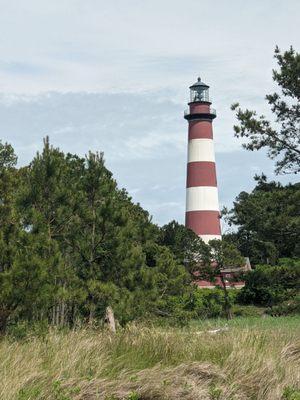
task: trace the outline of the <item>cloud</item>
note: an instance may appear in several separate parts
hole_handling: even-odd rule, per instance
[[[104,151],[107,166],[112,170],[120,186],[127,188],[134,201],[139,202],[154,215],[154,221],[162,224],[173,218],[184,221],[187,136],[187,125],[182,114],[182,105],[178,103],[169,91],[133,93],[50,93],[34,96],[0,96],[0,126],[1,138],[12,143],[19,157],[20,165],[27,164],[42,146],[42,137],[48,134],[53,145],[58,146],[66,151],[84,156],[89,151]],[[221,118],[219,124],[215,125],[217,169],[221,204],[230,205],[235,196],[242,190],[250,190],[253,185],[252,176],[262,170],[271,175],[272,163],[267,161],[264,153],[250,153],[240,149],[239,145],[233,136],[230,124]]]
[[[213,4],[190,0],[184,4],[178,0],[142,2],[135,0],[120,1],[116,0],[109,2],[89,0],[82,2],[70,0],[53,0],[49,2],[37,0],[20,1],[12,0],[1,7],[0,23],[3,39],[0,46],[2,59],[9,64],[22,67],[18,78],[8,70],[1,73],[2,87],[6,92],[35,93],[42,91],[133,91],[163,88],[175,88],[182,92],[193,77],[200,73],[204,74],[208,82],[214,83],[216,98],[220,98],[220,92],[226,94],[235,88],[240,93],[258,93],[262,85],[271,85],[270,75],[273,49],[276,43],[283,47],[290,46],[292,37],[294,46],[299,45],[298,20],[300,6],[298,0],[289,0],[289,7],[279,0],[253,1],[247,5],[237,0],[230,1],[220,0]],[[23,72],[27,68],[36,72],[34,79],[27,79]],[[48,69],[47,76],[41,75],[41,70]],[[266,15],[269,23],[266,28]]]
[[[211,85],[211,94],[218,116],[214,123],[214,131],[221,204],[229,205],[240,190],[250,190],[253,186],[252,175],[262,170],[270,175],[274,164],[261,153],[251,153],[241,150],[239,141],[233,137],[232,130],[235,117],[230,108],[231,103],[238,101],[244,106],[265,114],[269,113],[264,100],[265,94],[273,91],[271,71],[274,66],[273,51],[276,43],[283,49],[292,44],[299,49],[298,20],[300,5],[299,0],[289,0],[288,5],[278,0],[255,1],[249,2],[218,0],[213,3],[188,0],[184,3],[178,0],[126,1],[76,0],[28,1],[11,0],[2,6],[0,18],[1,42],[0,80],[1,84],[0,105],[0,137],[12,143],[18,152],[20,164],[28,163],[42,144],[42,136],[49,135],[53,144],[67,151],[84,155],[90,150],[104,152],[107,165],[114,173],[120,185],[129,188],[130,194],[154,215],[154,221],[164,223],[173,218],[183,221],[184,217],[187,125],[182,114],[188,100],[188,87],[200,73],[205,82]]]
[[[0,61],[0,71],[6,73],[10,75],[27,76],[31,76],[46,75],[47,72],[49,72],[49,69],[42,66],[36,64],[32,64],[24,62],[10,62]]]
[[[39,95],[6,95],[0,96],[0,131],[17,146],[24,146],[30,143],[40,143],[42,137],[48,135],[55,145],[59,145],[64,149],[72,152],[84,154],[90,149],[104,151],[107,160],[113,162],[121,160],[125,162],[148,159],[164,161],[172,155],[186,158],[187,125],[182,113],[182,105],[176,101],[176,95],[169,91],[130,93],[47,93]],[[221,153],[231,151],[238,146],[230,131],[226,136],[218,132],[227,129],[222,126],[215,131],[217,151]],[[27,162],[34,155],[22,153],[19,158],[21,163]]]

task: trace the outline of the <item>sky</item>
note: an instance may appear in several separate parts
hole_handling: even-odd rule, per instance
[[[48,134],[52,144],[66,151],[84,156],[89,151],[103,151],[107,166],[113,173],[120,187],[125,187],[135,202],[139,202],[153,217],[153,221],[161,225],[173,220],[184,221],[187,147],[187,124],[182,114],[187,105],[190,85],[200,76],[210,87],[210,94],[218,115],[214,123],[214,132],[220,205],[229,207],[240,192],[254,188],[253,175],[264,173],[272,180],[274,163],[262,152],[247,152],[233,135],[234,115],[229,106],[237,100],[243,106],[271,116],[264,97],[275,90],[272,78],[272,68],[276,67],[273,55],[276,43],[283,51],[291,45],[298,51],[300,47],[300,0],[254,0],[247,2],[240,0],[217,0],[210,2],[199,0],[46,0],[0,0],[0,140],[13,144],[21,166],[27,164],[42,147],[42,139]],[[296,180],[294,176],[274,177],[284,183]]]

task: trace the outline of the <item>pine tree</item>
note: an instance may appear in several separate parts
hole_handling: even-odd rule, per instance
[[[44,307],[48,310],[47,318],[54,324],[63,325],[67,317],[69,303],[73,293],[72,283],[76,279],[71,262],[71,252],[63,243],[63,239],[70,228],[76,201],[73,195],[76,182],[73,172],[74,164],[81,166],[81,160],[65,155],[51,146],[47,137],[44,142],[44,148],[41,154],[38,153],[26,171],[23,185],[19,195],[19,206],[28,231],[28,252],[34,257],[38,257],[44,266],[40,272],[44,274],[44,280],[50,294],[47,298],[48,302],[44,303]],[[32,263],[31,268],[39,269],[38,263]]]
[[[300,203],[300,184],[289,184],[285,186],[277,182],[271,181],[269,183],[264,175],[255,177],[257,182],[256,186],[251,193],[242,192],[238,195],[231,210],[224,210],[224,214],[229,225],[236,226],[237,230],[230,235],[230,239],[236,244],[244,256],[250,257],[252,264],[265,263],[275,264],[279,258],[288,257],[294,257],[300,254],[299,242],[300,228],[300,219],[299,215]]]
[[[2,144],[0,140],[0,331],[5,329],[6,324],[9,317],[14,310],[14,305],[10,298],[10,294],[12,290],[12,286],[8,276],[12,267],[13,263],[18,252],[18,245],[21,234],[21,230],[19,218],[17,210],[15,206],[16,194],[16,188],[19,182],[19,174],[16,168],[17,158],[12,147],[8,143]]]

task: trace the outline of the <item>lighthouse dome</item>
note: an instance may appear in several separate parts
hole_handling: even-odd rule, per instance
[[[201,87],[204,88],[209,88],[209,86],[203,82],[202,82],[200,77],[197,78],[197,82],[195,82],[192,86],[191,84],[190,89],[193,88]]]

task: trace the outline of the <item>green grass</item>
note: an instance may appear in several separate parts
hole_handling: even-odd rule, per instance
[[[256,400],[298,400],[300,380],[300,317],[268,318],[237,318],[231,321],[219,320],[194,321],[190,327],[182,328],[133,325],[119,330],[115,336],[105,330],[83,329],[65,332],[50,330],[46,335],[38,336],[30,335],[20,340],[13,340],[10,336],[0,339],[0,400],[7,400],[110,400],[156,400],[160,399],[185,400],[203,399],[242,400],[247,399]],[[217,333],[210,332],[217,328],[227,328]]]
[[[298,330],[300,325],[300,316],[273,317],[269,316],[263,317],[237,317],[233,319],[228,321],[225,319],[212,319],[193,321],[191,325],[195,328],[198,327],[202,329],[213,329],[226,326],[234,328],[247,329],[258,329],[262,330],[267,329],[284,329],[284,331],[289,330]]]

